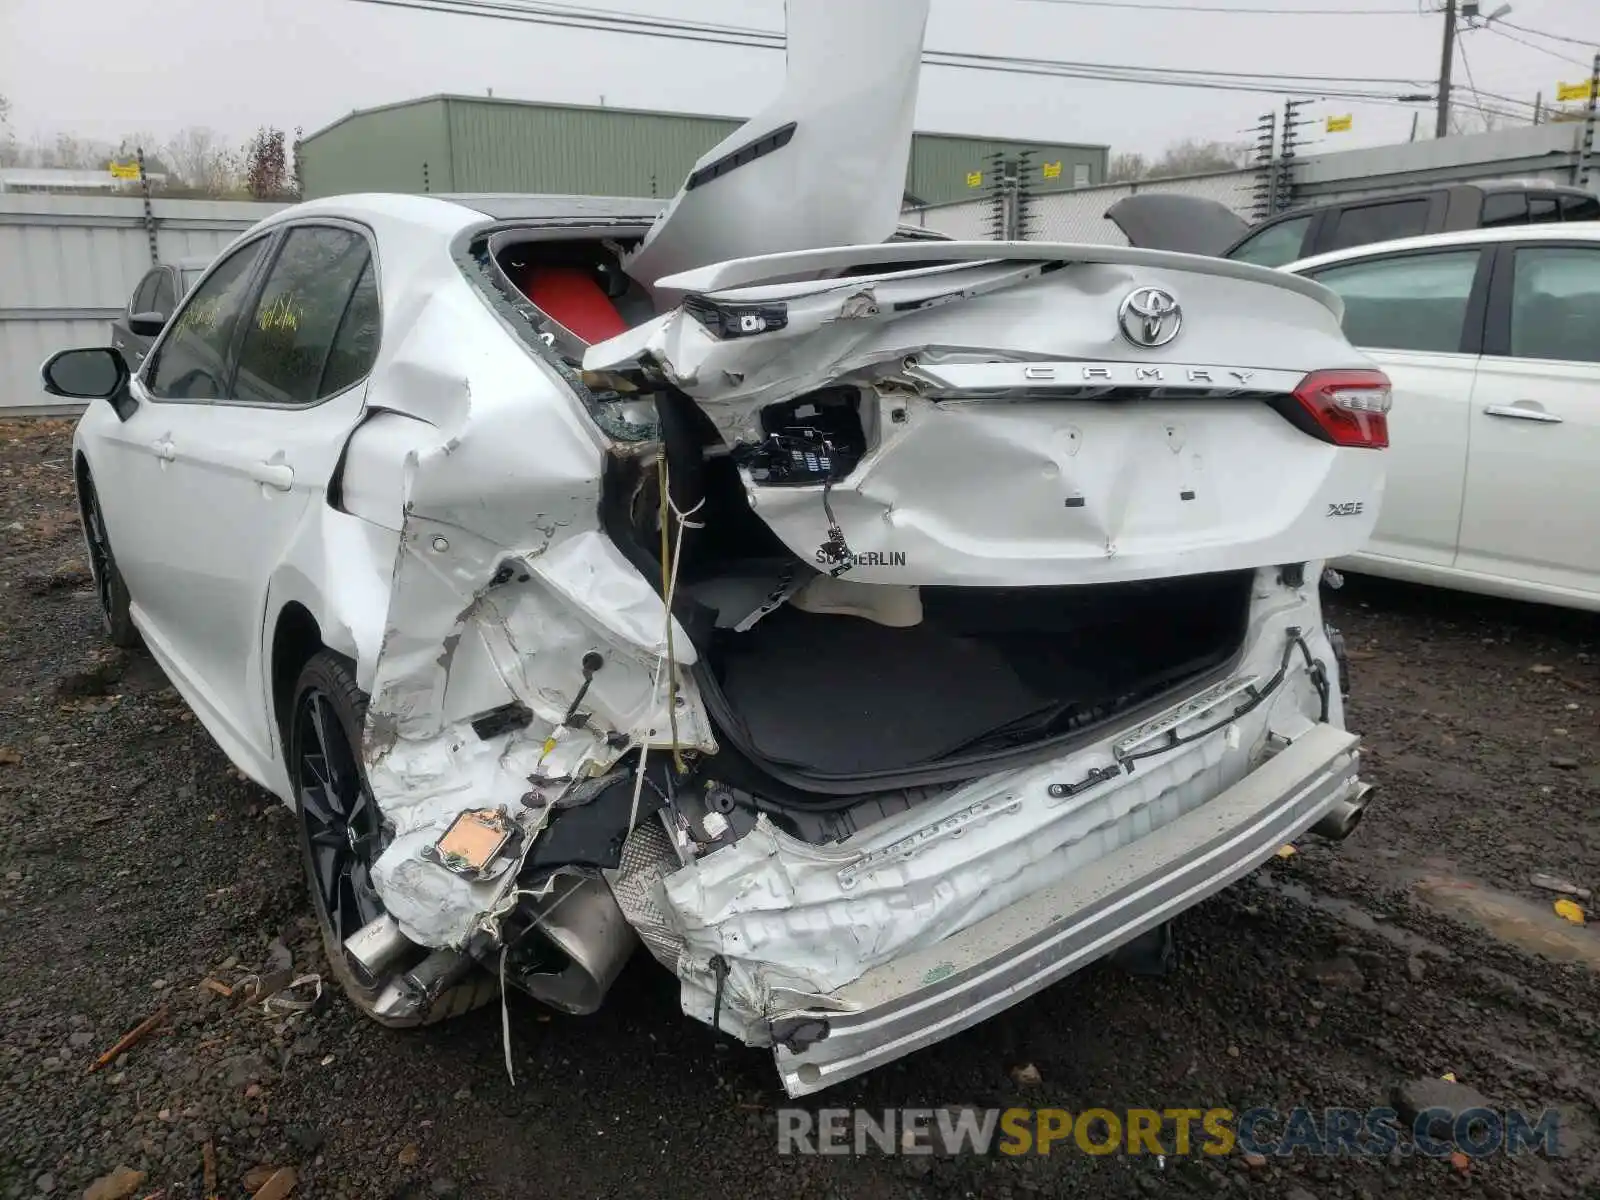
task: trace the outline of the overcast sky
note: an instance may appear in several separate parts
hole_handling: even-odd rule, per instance
[[[420,12],[335,0],[0,0],[0,94],[12,100],[14,132],[23,140],[66,132],[110,141],[136,130],[166,138],[186,125],[211,125],[238,143],[262,123],[311,132],[353,109],[440,92],[493,93],[507,97],[748,116],[772,95],[781,79],[781,53]],[[1197,0],[1196,5],[1274,7],[1284,12],[1246,15],[1088,7],[1043,0],[933,0],[928,49],[1138,65],[1431,79],[1437,73],[1442,17],[1424,12],[1443,0]],[[1115,150],[1154,152],[1183,137],[1242,141],[1258,115],[1285,97],[1029,77],[924,66],[919,105],[919,129],[1108,144]],[[1479,89],[1527,99],[1585,75],[1585,68],[1480,29],[1461,39]],[[565,0],[572,5],[781,30],[783,0]],[[1337,100],[1314,107],[1316,115],[1354,113],[1353,132],[1325,137],[1321,149],[1338,149],[1405,139],[1412,108]],[[1516,0],[1509,20],[1534,28],[1600,42],[1600,0]],[[1541,42],[1548,50],[1587,62],[1588,49]],[[1346,10],[1344,15],[1306,15],[1307,8]]]

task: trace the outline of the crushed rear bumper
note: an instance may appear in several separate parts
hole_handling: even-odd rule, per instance
[[[993,1016],[1171,918],[1246,874],[1317,822],[1334,804],[1357,795],[1360,738],[1330,724],[1317,724],[1235,784],[1188,813],[942,941],[867,972],[828,997],[844,1011],[815,1011],[815,1021],[826,1027],[826,1035],[798,1050],[779,1045],[774,1052],[784,1087],[792,1097],[814,1092],[941,1040]]]

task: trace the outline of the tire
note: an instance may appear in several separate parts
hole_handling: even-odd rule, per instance
[[[123,648],[135,648],[143,644],[131,617],[129,593],[112,552],[108,534],[92,477],[85,473],[82,483],[80,517],[106,634],[113,645]]]
[[[399,1028],[433,1024],[466,1013],[492,1000],[498,993],[498,980],[480,969],[439,996],[424,1017],[398,1019],[377,1014],[375,1006],[381,987],[366,987],[353,972],[342,947],[345,938],[386,911],[370,882],[370,866],[379,853],[383,832],[361,761],[360,748],[367,698],[356,685],[351,663],[326,649],[311,657],[298,678],[291,707],[286,751],[303,865],[331,973],[351,1001],[369,1018],[386,1026]]]

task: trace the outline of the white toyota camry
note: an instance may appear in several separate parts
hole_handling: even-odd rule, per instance
[[[92,398],[73,443],[85,532],[112,639],[143,640],[232,761],[294,809],[331,965],[355,1003],[388,1024],[419,1024],[467,1009],[504,982],[571,1014],[594,1010],[639,942],[680,978],[685,1011],[750,1044],[773,1047],[786,1089],[805,1094],[952,1034],[1127,943],[1161,947],[1165,922],[1309,830],[1343,837],[1367,805],[1356,737],[1344,730],[1340,658],[1319,609],[1320,563],[1366,542],[1383,491],[1388,383],[1340,334],[1341,302],[1318,283],[1245,264],[1123,248],[914,240],[895,232],[922,33],[903,0],[862,0],[845,22],[790,4],[790,85],[778,103],[704,158],[671,205],[571,198],[360,196],[302,204],[265,220],[225,252],[181,304],[134,376],[112,349],[65,351],[43,368],[54,394]]]

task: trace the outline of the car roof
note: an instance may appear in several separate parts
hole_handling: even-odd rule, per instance
[[[650,226],[665,209],[668,201],[655,198],[602,197],[581,195],[439,193],[422,195],[402,193],[363,193],[328,197],[296,204],[265,218],[263,225],[321,215],[424,225],[452,235],[486,217],[495,221],[589,221]],[[948,236],[932,229],[900,223],[894,236],[895,240],[946,241]]]
[[[1459,190],[1475,192],[1485,195],[1509,193],[1530,193],[1554,196],[1589,196],[1594,194],[1581,187],[1537,179],[1526,180],[1502,179],[1439,184],[1405,189],[1400,191],[1350,195],[1341,198],[1298,205],[1253,223],[1249,233],[1288,220],[1313,216],[1325,210],[1429,198],[1439,193]]]
[[[331,196],[298,203],[275,212],[262,220],[261,228],[320,216],[352,219],[375,227],[403,227],[451,236],[491,220],[564,220],[649,226],[663,206],[660,200],[577,196],[528,195],[456,195],[370,192]]]
[[[1588,195],[1592,194],[1583,188],[1571,185],[1565,185],[1539,179],[1527,180],[1504,179],[1500,180],[1477,181],[1463,184],[1444,185],[1449,186],[1471,188],[1486,193],[1521,192],[1578,195]]]
[[[550,218],[590,218],[609,220],[635,219],[650,222],[666,207],[666,202],[658,199],[606,197],[574,195],[500,194],[440,194],[437,198],[471,209],[497,220],[530,220]]]
[[[1600,221],[1495,227],[1433,234],[1373,243],[1333,251],[1288,263],[1279,269],[1292,273],[1343,261],[1417,250],[1457,247],[1467,247],[1507,242],[1563,242],[1582,241],[1600,244]]]

